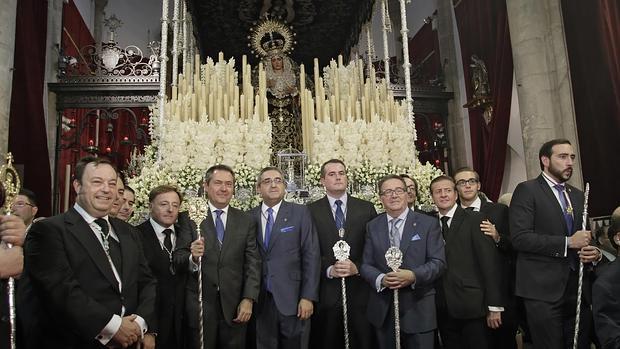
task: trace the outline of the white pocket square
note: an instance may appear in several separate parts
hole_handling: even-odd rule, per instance
[[[415,234],[411,239],[411,241],[414,241],[421,240],[421,236],[420,238],[419,234]]]

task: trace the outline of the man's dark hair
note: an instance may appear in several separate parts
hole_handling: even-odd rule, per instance
[[[280,175],[282,178],[283,181],[285,178],[284,174],[280,168],[273,166],[269,166],[264,168],[258,173],[258,174],[256,178],[256,186],[258,187],[260,184],[262,176],[265,172],[270,171],[277,171]]]
[[[552,149],[555,145],[566,144],[571,145],[571,142],[567,139],[559,138],[561,139],[554,139],[547,142],[542,145],[539,151],[539,161],[541,170],[544,170],[544,166],[542,160],[540,159],[544,156],[550,159],[552,154]]]
[[[381,192],[382,185],[387,181],[391,179],[396,179],[402,182],[403,186],[403,188],[406,192],[407,188],[406,183],[403,178],[399,175],[391,174],[385,176],[380,179],[379,180],[377,184],[379,192]]]
[[[228,172],[232,175],[233,179],[233,184],[235,180],[235,175],[233,169],[230,167],[226,165],[222,164],[218,164],[218,165],[211,166],[211,167],[207,169],[205,176],[205,184],[209,184],[212,178],[215,171],[224,171]]]
[[[346,169],[347,169],[345,164],[342,160],[338,159],[331,159],[329,160],[328,160],[321,165],[320,172],[320,178],[325,178],[326,172],[326,166],[329,164],[341,164],[344,168],[346,173]]]
[[[127,185],[125,185],[125,191],[128,191],[134,194],[135,197],[135,193],[134,189]]]
[[[111,166],[115,171],[118,176],[118,172],[115,166],[108,158],[102,157],[87,156],[80,159],[76,165],[75,169],[74,180],[77,180],[81,185],[85,169],[87,165],[92,164],[96,167],[100,165],[105,164]]]
[[[456,175],[462,172],[473,172],[475,175],[476,180],[480,181],[479,174],[473,168],[469,167],[465,166],[467,167],[462,167],[457,169],[453,174],[453,177],[456,177]]]
[[[442,175],[435,177],[431,182],[429,186],[429,190],[432,196],[432,188],[433,184],[437,183],[437,182],[445,180],[450,181],[453,185],[454,188],[452,189],[456,190],[456,184],[453,178],[449,176],[445,175]]]
[[[412,177],[406,174],[400,174],[399,176],[404,179],[407,178],[411,180],[414,184],[415,187],[415,191],[416,197],[419,197],[418,184],[415,178]]]
[[[21,188],[18,194],[19,195],[25,196],[27,197],[29,202],[33,207],[37,207],[38,205],[38,201],[36,195],[33,191],[30,190],[25,188]]]
[[[620,233],[620,221],[615,221],[611,223],[611,224],[608,228],[607,232],[608,240],[609,238],[611,244],[616,250],[617,251],[619,247],[619,245],[615,242],[614,237],[619,231]]]
[[[173,192],[177,194],[179,198],[179,200],[180,204],[183,200],[183,197],[178,188],[174,186],[168,185],[161,185],[152,189],[149,193],[149,203],[152,203],[158,195],[166,193]]]

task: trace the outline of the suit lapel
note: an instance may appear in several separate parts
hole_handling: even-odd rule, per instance
[[[553,204],[555,215],[559,221],[562,226],[563,232],[565,232],[568,230],[562,209],[562,208],[557,198],[545,179],[541,173],[537,179],[542,191],[548,197],[546,198],[555,204]],[[572,197],[571,200],[572,202]]]
[[[380,237],[379,241],[381,245],[381,249],[379,250],[386,251],[390,246],[389,234],[388,223],[388,217],[387,213],[384,213],[383,216],[377,223],[379,226],[378,230],[379,230]]]
[[[66,216],[67,230],[82,244],[97,267],[113,286],[116,291],[120,293],[119,284],[115,277],[111,266],[107,256],[100,242],[91,228],[77,211],[72,208],[67,212]]]
[[[328,234],[333,235],[334,239],[334,242],[340,239],[339,237],[333,212],[328,199],[326,195],[324,198],[319,201],[320,212],[320,216],[325,218],[322,224],[326,226]],[[347,207],[344,226],[345,232],[345,239],[349,228],[348,221],[349,223],[349,216],[348,216],[351,211]],[[351,204],[347,201],[347,205]]]
[[[400,242],[400,248],[404,255],[405,254],[409,246],[411,239],[415,232],[415,228],[417,224],[415,217],[412,211],[408,208],[408,212],[404,228],[403,226],[402,234]]]
[[[121,270],[117,270],[119,273],[123,284],[127,285],[131,272],[131,259],[133,258],[132,251],[130,247],[132,242],[131,241],[131,237],[119,228],[118,225],[113,223],[113,219],[110,219],[110,223],[112,226],[119,240],[121,251],[122,260],[121,261]]]
[[[201,235],[205,242],[205,250],[209,246],[216,246],[215,251],[220,251],[219,241],[217,239],[213,217],[211,210],[208,210],[207,217],[202,221],[200,225],[201,229]],[[227,217],[227,224],[229,219],[231,217]]]
[[[270,237],[269,244],[267,251],[268,253],[272,249],[277,240],[280,236],[282,234],[281,229],[286,226],[289,219],[291,208],[290,204],[284,201],[282,201],[273,226]]]
[[[257,225],[257,242],[258,240],[260,246],[263,250],[264,251],[266,250],[264,244],[264,237],[263,239],[264,231],[262,221],[262,202],[260,205],[256,207],[251,211],[251,215],[252,215]]]
[[[458,206],[453,217],[449,227],[447,236],[443,238],[447,240],[452,239],[457,233],[460,229],[465,217],[465,213],[463,209],[459,206]]]

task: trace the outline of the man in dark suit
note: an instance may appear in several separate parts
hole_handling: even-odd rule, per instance
[[[156,290],[156,282],[148,267],[138,235],[133,227],[120,220],[108,217],[108,213],[117,194],[117,173],[109,161],[103,158],[86,157],[76,165],[73,187],[77,194],[75,206],[65,213],[34,223],[29,231],[25,247],[25,275],[31,283],[33,293],[39,300],[40,308],[36,317],[40,324],[40,335],[30,339],[41,341],[41,348],[103,348],[107,346],[119,346],[126,347],[140,341],[149,324],[154,322]],[[146,334],[150,344],[154,343],[153,336]]]
[[[434,331],[437,325],[435,310],[435,283],[445,268],[444,244],[441,238],[438,222],[431,217],[415,212],[408,208],[406,198],[406,184],[399,175],[389,175],[379,180],[380,197],[386,211],[368,223],[361,270],[361,276],[372,288],[367,307],[367,317],[376,330],[380,349],[394,348],[395,342],[393,290],[398,289],[401,344],[403,348],[433,348],[434,340]],[[398,271],[392,271],[388,266],[385,255],[390,246],[398,247],[402,253],[402,263]]]
[[[321,257],[321,277],[318,308],[312,318],[311,348],[344,348],[344,333],[341,279],[345,277],[347,296],[348,329],[351,348],[376,348],[376,339],[372,328],[365,315],[368,295],[371,290],[359,275],[365,238],[366,223],[377,215],[373,203],[350,196],[346,192],[348,184],[345,164],[339,160],[333,159],[324,163],[321,168],[321,182],[326,191],[326,196],[308,206],[311,212],[318,235]],[[338,231],[344,228],[344,238],[351,248],[348,260],[338,261],[334,258],[333,246],[340,239]]]
[[[149,266],[157,280],[156,322],[153,326],[158,334],[156,342],[158,348],[182,348],[184,336],[182,330],[187,269],[176,270],[173,265],[172,256],[181,227],[176,223],[179,218],[179,210],[182,200],[181,195],[176,187],[165,185],[161,185],[152,189],[149,194],[150,219],[136,227],[141,233],[142,243]]]
[[[283,201],[285,190],[284,177],[280,169],[272,166],[262,169],[257,179],[257,189],[263,200],[262,204],[250,211],[257,227],[257,238],[259,242],[262,261],[262,287],[257,307],[256,328],[257,349],[288,348],[292,349],[307,348],[308,344],[310,325],[309,319],[313,312],[313,303],[318,300],[320,258],[318,242],[310,213],[306,206]]]
[[[578,258],[587,263],[599,261],[602,255],[595,247],[589,246],[592,232],[578,229],[582,226],[582,217],[584,198],[582,191],[565,183],[572,175],[575,155],[570,142],[564,139],[555,139],[542,145],[539,156],[542,173],[536,178],[519,184],[514,191],[510,208],[510,229],[514,248],[518,252],[516,270],[516,295],[524,298],[528,322],[534,346],[538,348],[567,348],[572,346],[577,296]],[[587,270],[584,279],[579,348],[589,348],[589,331],[591,323],[589,274]]]
[[[432,198],[438,210],[442,233],[446,243],[445,251],[448,268],[441,281],[437,305],[440,335],[445,349],[460,348],[472,348],[479,349],[489,348],[486,328],[498,328],[502,322],[503,302],[500,289],[501,271],[497,249],[492,238],[482,233],[480,227],[483,220],[479,213],[464,210],[456,202],[457,196],[454,179],[443,175],[432,180],[430,186]]]
[[[600,273],[593,285],[592,298],[594,322],[597,336],[603,349],[620,349],[620,261],[616,260],[608,264],[604,271]],[[620,221],[614,221],[609,227],[611,234],[615,235],[620,232]]]
[[[514,254],[510,240],[508,228],[508,206],[491,202],[483,195],[479,195],[481,187],[478,173],[471,168],[463,167],[455,171],[454,177],[461,207],[467,210],[481,213],[484,219],[480,226],[481,232],[491,237],[495,243],[499,253],[499,258],[502,276],[500,285],[504,304],[504,310],[502,314],[502,325],[496,329],[489,328],[489,343],[491,348],[516,349],[517,345],[515,338],[517,329],[516,304],[514,293]]]
[[[223,348],[244,348],[248,320],[251,316],[254,302],[258,299],[260,280],[261,261],[256,242],[256,227],[254,221],[248,214],[229,206],[233,194],[235,181],[233,169],[225,165],[214,165],[206,171],[204,189],[208,198],[208,215],[200,224],[202,236],[198,239],[191,229],[183,229],[177,238],[177,248],[173,255],[177,270],[187,268],[194,273],[188,280],[186,303],[186,320],[191,334],[188,339],[192,348],[199,347],[199,315],[198,292],[198,258],[202,256],[203,332],[205,347],[210,349]]]

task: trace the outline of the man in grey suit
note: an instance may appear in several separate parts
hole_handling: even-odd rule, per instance
[[[285,190],[284,176],[280,169],[272,167],[262,169],[257,179],[257,189],[263,200],[262,204],[250,211],[257,227],[260,254],[263,260],[261,293],[257,307],[256,327],[257,349],[296,348],[307,348],[308,344],[310,324],[309,319],[313,312],[313,302],[318,301],[320,257],[317,237],[309,210],[305,206],[283,201]]]
[[[399,290],[401,344],[403,348],[432,348],[434,344],[434,330],[437,326],[435,308],[435,282],[441,275],[445,267],[444,243],[441,237],[438,222],[431,217],[415,212],[408,208],[406,196],[407,190],[406,184],[400,176],[388,175],[379,181],[380,196],[386,212],[368,222],[361,272],[362,277],[369,283],[375,292],[371,292],[368,303],[367,314],[369,320],[376,330],[380,348],[395,348],[395,342],[393,297],[395,288]],[[390,246],[399,246],[403,256],[402,264],[398,271],[391,271],[384,256]]]
[[[186,315],[188,327],[192,335],[188,340],[192,348],[198,347],[199,331],[199,316],[197,270],[198,257],[202,256],[202,277],[204,342],[206,348],[244,348],[247,325],[252,313],[253,305],[258,296],[260,280],[260,257],[256,244],[256,230],[254,221],[245,213],[229,206],[233,193],[235,180],[233,169],[224,165],[214,165],[206,171],[204,187],[208,197],[209,214],[201,223],[201,237],[197,238],[191,229],[182,229],[177,237],[177,249],[174,253],[174,260],[177,268],[188,268],[194,273],[187,281]]]

